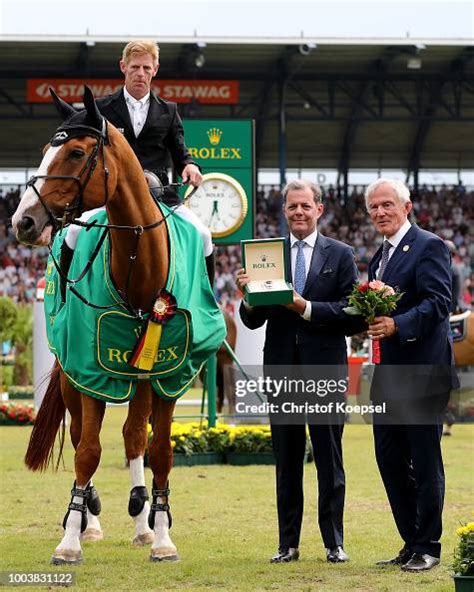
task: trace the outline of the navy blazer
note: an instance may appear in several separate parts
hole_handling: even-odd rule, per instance
[[[398,333],[380,341],[382,366],[402,365],[419,367],[415,375],[419,378],[412,386],[424,391],[424,394],[446,392],[460,385],[455,374],[449,318],[451,302],[451,273],[449,252],[443,240],[434,234],[413,225],[396,248],[389,261],[382,278],[383,282],[404,293],[392,317],[398,328]],[[375,279],[375,272],[380,262],[382,248],[380,246],[369,265],[369,280]],[[399,372],[399,379],[391,381],[395,391],[400,389],[400,381],[404,374]],[[408,394],[409,389],[408,380],[404,380],[404,391]],[[380,388],[376,380],[373,388]]]
[[[176,103],[166,101],[156,96],[150,91],[150,100],[149,109],[146,121],[139,135],[135,137],[132,124],[122,88],[115,93],[107,97],[101,98],[96,101],[100,112],[116,127],[122,132],[134,151],[144,169],[149,170],[160,176],[165,174],[170,164],[169,155],[177,173],[180,174],[187,164],[196,164],[185,145],[183,125],[177,110]],[[163,177],[162,182],[167,183]]]
[[[345,244],[318,233],[304,290],[302,296],[307,300],[311,301],[312,313],[310,321],[304,320],[299,314],[280,305],[272,306],[257,306],[248,311],[242,302],[239,313],[244,324],[251,329],[261,327],[267,320],[266,335],[264,350],[264,365],[292,364],[295,359],[295,353],[298,346],[299,363],[308,365],[341,364],[347,363],[345,332],[345,324],[346,316],[342,310],[347,304],[347,299],[358,276],[352,248]],[[290,242],[288,236],[285,245],[289,259]]]

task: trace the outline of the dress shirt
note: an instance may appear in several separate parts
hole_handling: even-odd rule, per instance
[[[407,219],[395,234],[389,237],[384,236],[384,240],[387,240],[391,245],[388,256],[388,261],[389,261],[398,245],[402,240],[405,235],[409,231],[411,224]],[[380,266],[380,261],[375,272],[375,277],[378,277],[378,273]]]
[[[150,101],[150,94],[148,93],[139,100],[135,99],[124,86],[124,95],[136,138],[140,134],[146,121],[149,109]]]
[[[314,247],[316,243],[318,233],[317,228],[315,231],[303,239],[305,244],[303,250],[305,262],[306,276],[307,279],[310,268]],[[292,277],[293,285],[295,280],[294,276],[296,264],[296,257],[298,249],[296,243],[299,239],[290,233],[290,246]],[[304,320],[311,321],[311,302],[306,300],[306,306],[304,311],[301,315]]]

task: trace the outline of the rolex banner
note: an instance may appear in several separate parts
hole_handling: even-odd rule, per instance
[[[186,144],[192,157],[200,166],[204,175],[204,181],[202,185],[186,203],[191,209],[211,231],[215,244],[238,244],[241,240],[254,238],[255,177],[254,120],[188,120],[184,119]]]
[[[289,304],[293,302],[293,286],[286,280],[289,276],[289,266],[284,237],[274,239],[267,239],[242,241],[242,257],[243,265],[251,281],[246,286],[244,297],[247,303],[252,306],[261,305]]]

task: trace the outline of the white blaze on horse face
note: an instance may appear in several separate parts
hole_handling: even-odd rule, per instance
[[[22,218],[40,203],[37,195],[33,187],[27,187],[23,194],[19,205],[15,213],[12,218],[12,224],[15,234],[17,231],[17,227]],[[58,146],[54,147],[50,146],[46,152],[36,174],[39,175],[46,175],[51,164],[62,146]],[[37,191],[41,193],[42,186],[44,185],[45,179],[38,179],[34,184]]]

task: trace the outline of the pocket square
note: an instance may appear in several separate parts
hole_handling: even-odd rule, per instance
[[[333,270],[330,268],[325,268],[327,269],[323,270],[322,274],[326,274],[333,273]]]

